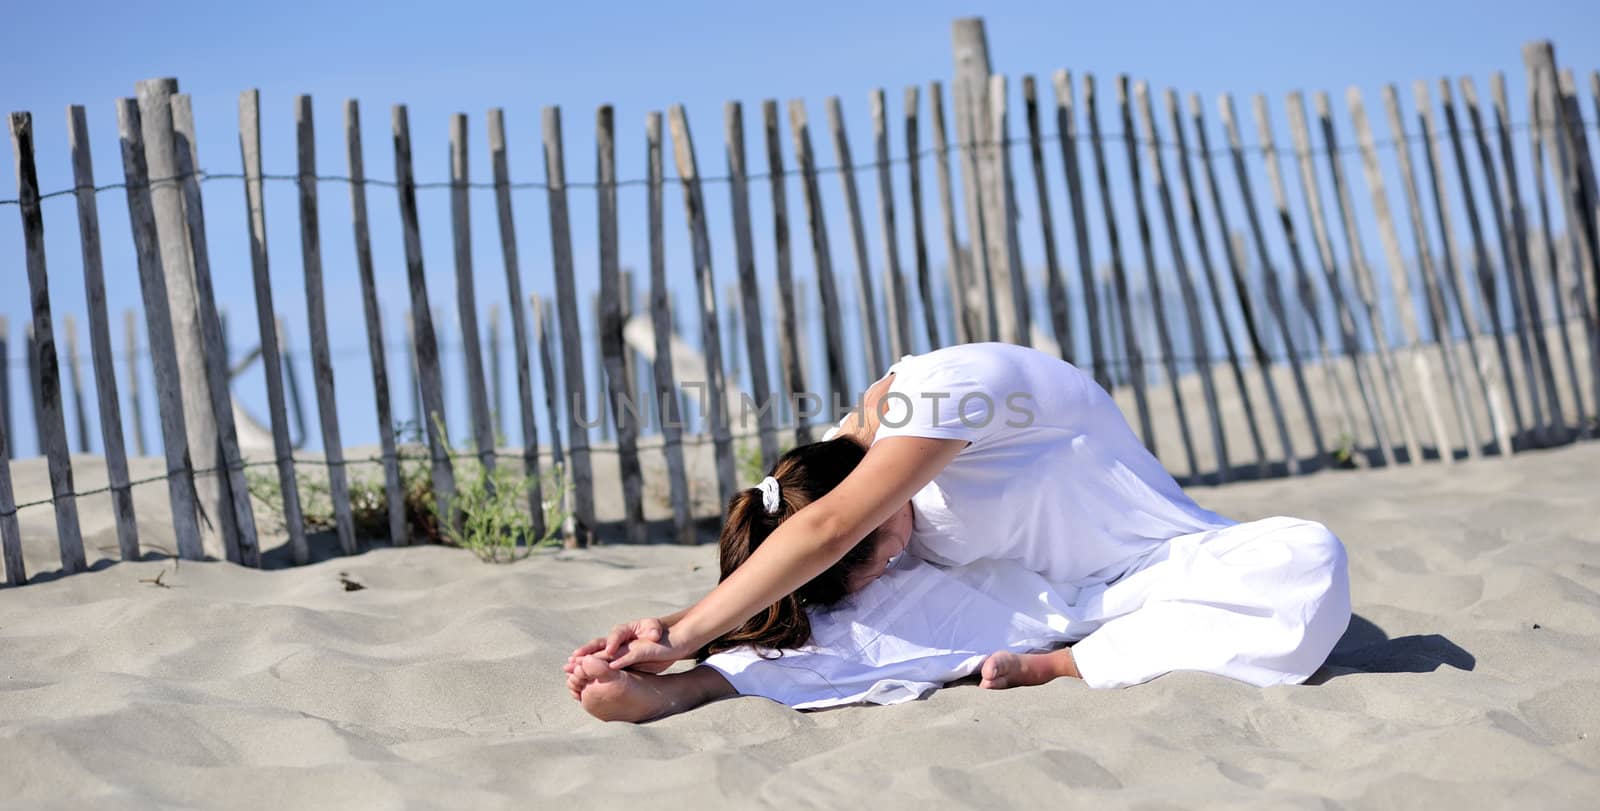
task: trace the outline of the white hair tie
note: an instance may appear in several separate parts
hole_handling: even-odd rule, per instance
[[[759,482],[756,488],[761,494],[763,507],[767,514],[775,514],[781,506],[780,491],[780,485],[777,479],[771,476],[767,476]]]

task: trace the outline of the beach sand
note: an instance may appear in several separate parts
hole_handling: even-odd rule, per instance
[[[1174,674],[1125,691],[1092,691],[1075,681],[997,693],[960,683],[912,704],[800,713],[758,698],[737,698],[644,726],[597,723],[566,695],[560,667],[570,649],[618,621],[679,608],[715,583],[715,547],[621,546],[543,553],[512,565],[485,565],[465,551],[442,547],[384,548],[297,568],[257,571],[217,562],[100,562],[93,571],[0,592],[0,802],[25,807],[521,807],[625,800],[670,806],[943,807],[961,806],[1282,807],[1461,808],[1593,808],[1600,793],[1600,529],[1596,528],[1600,443],[1468,463],[1354,471],[1190,489],[1199,502],[1241,520],[1288,513],[1325,522],[1348,545],[1356,619],[1326,668],[1308,686],[1261,689],[1202,674]],[[54,542],[48,507],[24,512],[30,573],[53,568]],[[116,554],[108,501],[84,499],[84,527],[92,558]],[[145,544],[172,546],[162,518],[164,487],[145,486],[139,499]],[[18,463],[19,500],[48,492],[41,459]]]

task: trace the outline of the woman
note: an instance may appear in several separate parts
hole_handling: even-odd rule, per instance
[[[625,624],[574,651],[566,669],[659,672],[680,659],[737,645],[779,649],[801,645],[808,639],[807,605],[823,605],[873,581],[902,550],[946,568],[990,560],[1010,560],[1073,595],[1077,645],[1044,655],[997,655],[983,665],[984,682],[997,687],[1036,684],[1063,675],[1084,678],[1096,687],[1135,684],[1177,669],[1204,670],[1260,684],[1299,683],[1320,665],[1350,620],[1343,545],[1320,525],[1297,521],[1293,533],[1252,530],[1195,505],[1135,436],[1108,394],[1072,365],[1025,347],[993,343],[961,345],[902,359],[863,396],[863,409],[841,426],[842,434],[868,450],[856,460],[844,442],[797,449],[785,475],[774,476],[780,509],[769,512],[771,484],[734,497],[722,535],[723,579],[709,594],[682,612]],[[819,473],[849,468],[834,487]]]

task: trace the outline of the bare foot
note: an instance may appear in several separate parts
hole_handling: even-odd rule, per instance
[[[612,670],[608,661],[592,654],[579,660],[568,680],[569,689],[591,715],[606,721],[640,722],[659,716],[670,710],[670,699],[652,684],[658,677],[622,670]]]
[[[980,687],[987,689],[1005,689],[1013,687],[1034,686],[1041,685],[1063,676],[1080,677],[1069,647],[1048,653],[1020,654],[1004,651],[996,651],[982,664]]]

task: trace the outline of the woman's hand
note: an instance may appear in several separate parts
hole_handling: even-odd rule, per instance
[[[617,648],[615,657],[610,661],[610,667],[614,670],[630,669],[650,673],[660,673],[680,660],[694,657],[695,649],[692,645],[687,647],[672,642],[670,629],[664,628],[652,639],[641,634]]]
[[[567,674],[572,674],[579,660],[586,656],[596,654],[614,662],[621,656],[633,650],[636,645],[657,645],[667,636],[668,625],[660,618],[650,617],[615,626],[606,637],[593,639],[578,648],[572,653],[563,669]],[[677,659],[661,660],[650,657],[643,662],[636,662],[633,669],[650,673],[658,673],[667,669]],[[652,647],[651,652],[658,653],[662,652]],[[616,669],[627,666],[613,664]]]

